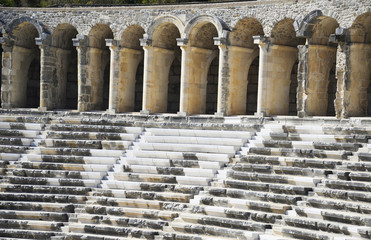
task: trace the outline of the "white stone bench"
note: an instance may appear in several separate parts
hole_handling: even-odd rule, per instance
[[[126,156],[132,158],[151,158],[156,159],[154,158],[165,159],[193,160],[204,161],[209,161],[227,163],[229,162],[229,158],[233,156],[232,154],[228,154],[204,153],[191,153],[163,151],[158,151],[136,150],[127,150],[126,152]]]
[[[241,147],[246,141],[242,139],[234,138],[221,138],[199,137],[194,137],[172,136],[148,136],[144,135],[140,137],[140,142],[157,143],[168,143],[189,144],[211,145],[233,146],[237,146]]]
[[[138,137],[139,133],[125,133],[103,132],[85,132],[57,131],[49,130],[45,132],[45,137],[49,138],[58,139],[80,139],[101,140],[119,140],[134,141]]]
[[[116,164],[116,163],[119,158],[115,157],[96,157],[78,156],[74,156],[54,155],[50,155],[44,156],[36,154],[22,154],[22,161],[41,162],[48,163],[46,162],[54,163],[61,162],[61,163],[90,164],[94,164],[111,165]],[[77,160],[77,162],[74,162],[73,158]],[[54,160],[52,161],[48,161],[48,159]],[[84,162],[80,163],[80,160]]]
[[[239,148],[240,147],[228,146],[210,145],[188,144],[179,144],[157,143],[150,143],[134,142],[134,149],[137,150],[142,150],[163,151],[175,151],[192,152],[213,153],[220,153],[231,154],[233,155]]]
[[[235,131],[213,130],[206,130],[184,129],[174,129],[154,128],[146,128],[145,131],[145,135],[162,136],[179,136],[200,137],[225,138],[235,138],[246,139],[244,140],[251,138],[252,134],[248,131]]]
[[[44,126],[44,124],[32,123],[23,123],[5,122],[0,122],[0,129],[15,129],[30,130],[41,131]]]

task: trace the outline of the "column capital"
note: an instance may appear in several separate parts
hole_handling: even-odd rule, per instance
[[[140,44],[143,48],[144,47],[152,46],[152,39],[148,38],[144,38],[140,39]]]
[[[120,46],[120,42],[119,40],[111,39],[105,39],[106,45],[108,47],[122,47]]]
[[[46,33],[41,33],[41,36],[39,38],[35,38],[36,45],[40,46],[42,45],[46,45],[51,46],[52,42],[52,38],[50,34]]]
[[[3,50],[6,51],[11,51],[14,44],[14,41],[12,40],[8,37],[0,37],[0,45],[2,45]]]
[[[73,42],[73,46],[78,47],[87,47],[88,45],[88,38],[87,36],[82,34],[78,34],[75,39],[74,37],[72,40]]]
[[[180,46],[184,46],[188,44],[188,40],[190,39],[184,38],[177,38],[176,41],[177,41],[177,45]]]
[[[335,34],[330,34],[329,41],[329,42],[334,43],[344,43],[350,40],[348,39],[349,33],[349,31],[350,30],[339,27],[338,27],[335,32]]]
[[[259,36],[253,36],[253,38],[254,44],[263,45],[269,44],[270,42],[270,38],[268,37],[257,35]]]
[[[220,46],[223,45],[227,46],[228,45],[228,41],[227,38],[223,37],[215,37],[213,38],[214,42],[214,45]]]

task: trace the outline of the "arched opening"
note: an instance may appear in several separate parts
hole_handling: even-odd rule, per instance
[[[257,56],[252,62],[249,67],[248,74],[248,81],[246,97],[246,114],[249,115],[254,115],[255,112],[256,114],[257,108],[257,104],[258,84],[259,62],[259,56]]]
[[[14,28],[10,35],[14,41],[14,45],[12,51],[11,63],[12,73],[11,82],[9,88],[10,94],[10,107],[39,107],[40,101],[40,51],[35,42],[35,38],[39,36],[39,34],[35,26],[28,22],[23,22]]]
[[[305,45],[305,40],[297,37],[293,26],[294,20],[289,18],[286,18],[278,22],[277,22],[272,30],[270,39],[272,44],[275,45],[272,66],[269,82],[274,83],[279,86],[272,91],[276,96],[274,101],[275,105],[279,105],[280,110],[276,109],[271,109],[272,112],[276,112],[276,114],[289,115],[297,115],[297,89],[298,83],[297,79],[298,57],[298,52],[297,45]]]
[[[140,40],[143,36],[144,32],[143,28],[138,25],[131,25],[125,29],[121,36],[120,46],[122,47],[119,51],[119,56],[120,60],[118,72],[118,79],[114,78],[116,74],[110,78],[115,80],[114,81],[116,87],[111,87],[110,92],[110,102],[115,104],[117,112],[130,112],[134,111],[139,112],[142,108],[143,77],[143,50],[140,44]],[[112,66],[113,70],[114,66]]]
[[[3,65],[2,52],[3,54],[2,44],[0,47],[0,108],[2,105],[2,100],[1,95],[2,89],[1,91],[2,87],[2,75]],[[3,37],[2,33],[2,29],[0,26],[0,37]]]
[[[229,97],[227,101],[227,115],[238,114],[246,114],[253,115],[257,109],[258,76],[259,68],[259,49],[258,45],[255,45],[253,41],[253,36],[259,36],[264,35],[263,29],[259,21],[254,18],[244,18],[239,21],[232,30],[229,36],[231,46],[229,50],[230,81],[228,88]]]
[[[86,104],[91,105],[86,109],[95,110],[105,110],[108,108],[108,104],[104,104],[104,96],[109,96],[109,75],[109,71],[107,68],[109,69],[110,63],[110,51],[106,44],[105,39],[112,39],[113,35],[112,31],[107,25],[99,23],[92,27],[88,35],[89,45],[87,52],[87,79],[91,80],[86,83],[80,82],[84,86],[80,86],[81,89],[91,89],[90,95],[88,91],[80,94],[83,94],[87,96],[83,98]]]
[[[357,17],[353,23],[349,30],[349,42],[346,47],[345,51],[348,58],[349,66],[347,69],[346,78],[348,84],[344,87],[346,91],[349,91],[349,101],[347,104],[347,108],[348,116],[371,116],[371,92],[370,88],[371,76],[371,12],[367,12]]]
[[[166,22],[158,25],[154,30],[152,34],[152,46],[146,49],[146,55],[153,61],[146,66],[146,75],[147,77],[144,81],[143,109],[147,110],[153,113],[178,112],[180,108],[176,109],[174,106],[180,97],[179,90],[175,88],[177,82],[180,82],[180,74],[174,71],[175,65],[179,63],[175,59],[181,59],[181,51],[177,44],[176,38],[180,38],[180,33],[178,28],[174,23]]]
[[[330,34],[334,34],[337,27],[339,26],[336,20],[330,17],[324,16],[317,16],[308,22],[304,31],[307,37],[307,45],[300,48],[300,54],[301,58],[299,64],[298,71],[299,69],[298,78],[299,83],[298,94],[298,112],[299,116],[303,115],[314,116],[324,116],[329,115],[334,116],[335,111],[334,106],[334,94],[337,85],[333,69],[336,62],[336,56],[337,48],[335,44],[329,42],[329,38]]]
[[[137,112],[141,111],[142,107],[143,99],[143,77],[144,63],[142,60],[138,65],[135,77],[135,106],[134,111]]]
[[[188,68],[183,70],[186,74],[186,75],[181,84],[183,89],[182,91],[183,97],[180,110],[192,114],[214,113],[217,111],[215,102],[217,101],[217,82],[216,85],[216,89],[212,89],[215,85],[215,79],[218,79],[218,63],[211,64],[218,55],[219,51],[216,45],[214,45],[214,37],[218,37],[218,32],[215,26],[211,22],[203,21],[195,24],[190,32],[189,41],[190,48],[186,51],[186,64],[182,66]]]
[[[77,78],[78,74],[77,61],[77,53],[76,49],[73,45],[72,39],[75,38],[78,33],[76,28],[69,24],[65,23],[63,24],[59,24],[53,32],[52,37],[52,51],[55,58],[55,64],[54,85],[56,86],[53,90],[53,96],[55,96],[55,104],[56,108],[63,109],[77,109],[78,91],[78,83]]]
[[[108,109],[109,105],[109,89],[110,71],[110,62],[108,62],[105,67],[104,71],[103,84],[103,101],[102,108],[104,109]]]
[[[175,58],[171,66],[169,74],[168,95],[168,99],[167,112],[170,113],[176,113],[179,111],[180,95],[180,83],[181,65],[181,61],[180,56],[177,58]]]

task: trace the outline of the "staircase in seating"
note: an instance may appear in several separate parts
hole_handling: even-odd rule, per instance
[[[361,125],[358,120],[341,121],[334,119],[327,120],[273,119],[241,119],[239,123],[218,120],[185,118],[179,123],[165,118],[160,121],[157,117],[127,116],[111,116],[98,113],[88,114],[48,112],[44,113],[8,111],[0,116],[0,239],[52,239],[57,240],[98,239],[102,240],[139,239],[193,240],[204,239],[247,239],[262,240],[307,239],[351,240],[371,238],[371,144],[371,124]]]

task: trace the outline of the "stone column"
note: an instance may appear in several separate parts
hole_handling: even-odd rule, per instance
[[[77,50],[78,66],[78,111],[88,111],[92,109],[91,98],[92,91],[91,82],[88,78],[88,37],[79,33],[76,38],[72,39],[73,41],[73,46],[75,46]]]
[[[14,44],[8,37],[2,37],[0,38],[0,42],[2,45],[3,50],[2,63],[2,75],[1,96],[2,108],[6,109],[10,109],[12,107],[11,104],[11,94],[12,94],[11,90],[12,75],[13,77],[12,70],[12,52]]]
[[[336,71],[338,80],[338,86],[336,96],[335,107],[337,118],[358,117],[367,116],[368,102],[368,95],[367,90],[371,80],[371,44],[357,43],[345,43],[343,42],[339,44],[339,48],[337,62],[337,67]]]
[[[336,59],[336,47],[320,45],[298,45],[299,53],[298,80],[297,105],[299,117],[312,116],[325,116],[327,111],[328,103],[328,88],[330,71]]]
[[[54,92],[56,87],[55,79],[53,75],[55,70],[55,64],[56,60],[54,55],[52,53],[52,46],[51,48],[52,40],[50,34],[42,33],[40,38],[36,38],[36,45],[38,45],[40,49],[40,105],[39,110],[42,111],[53,109],[55,106],[56,108],[55,101],[56,101]]]
[[[297,48],[286,46],[271,44],[269,39],[265,37],[254,36],[254,43],[259,45],[260,52],[259,57],[259,67],[258,90],[257,115],[289,115],[289,98],[292,68],[298,56],[298,52]]]
[[[171,65],[175,57],[174,51],[157,47],[153,47],[149,39],[141,39],[141,45],[144,49],[144,65],[143,88],[143,100],[142,113],[163,113],[167,111],[168,80],[169,73]]]
[[[107,46],[109,46],[111,51],[110,82],[109,110],[112,112],[129,112],[134,111],[135,103],[135,93],[136,75],[137,69],[139,64],[143,58],[143,54],[142,51],[134,49],[124,48],[121,47],[118,40],[106,39]]]
[[[217,115],[239,115],[246,114],[247,89],[248,83],[248,74],[250,66],[252,62],[258,54],[258,50],[257,50],[235,46],[229,46],[225,43],[225,39],[214,38],[215,45],[218,45],[219,49],[219,59],[218,92],[218,96]]]
[[[180,109],[179,113],[183,115],[190,114],[203,114],[206,110],[207,78],[209,67],[216,54],[216,50],[205,49],[196,47],[192,47],[187,44],[187,39],[178,39],[178,46],[180,46],[182,51],[181,74],[180,104]]]

